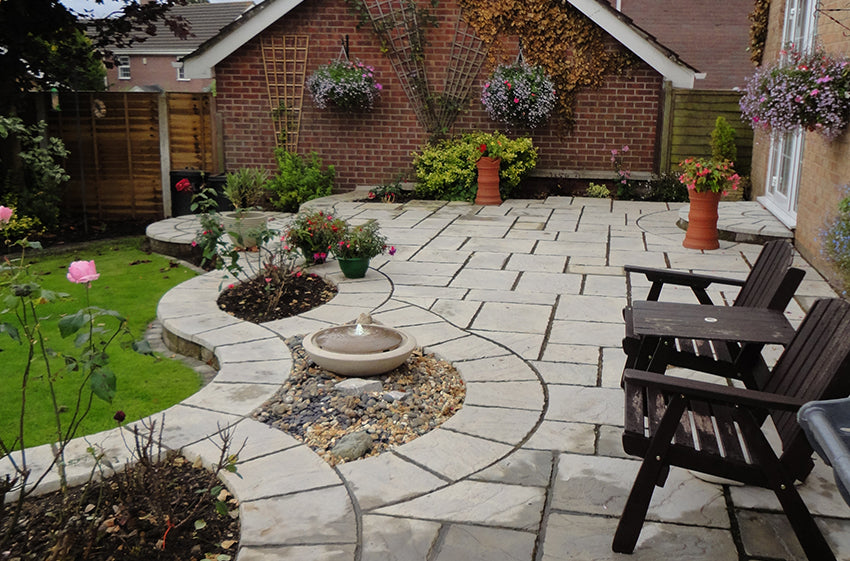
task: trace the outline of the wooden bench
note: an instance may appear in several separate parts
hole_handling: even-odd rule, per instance
[[[644,458],[618,524],[612,547],[617,552],[629,553],[633,551],[641,530],[655,485],[663,486],[671,465],[770,489],[775,493],[803,549],[811,561],[834,561],[834,556],[795,488],[794,481],[805,479],[813,467],[812,449],[796,419],[796,411],[808,401],[850,396],[850,304],[839,299],[817,301],[774,367],[762,391],[735,388],[649,372],[627,369],[623,376],[625,395],[624,451]],[[761,429],[762,421],[767,415],[771,416],[783,448],[778,457]]]

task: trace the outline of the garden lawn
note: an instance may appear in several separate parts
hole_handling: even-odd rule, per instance
[[[86,285],[70,283],[66,278],[67,268],[72,261],[94,259],[100,278],[91,283],[90,305],[118,312],[126,318],[134,340],[141,339],[148,326],[155,318],[157,302],[170,288],[194,276],[194,271],[178,265],[167,257],[146,253],[140,249],[143,238],[136,237],[90,243],[74,249],[43,251],[27,250],[27,261],[32,264],[31,273],[37,276],[37,282],[44,288],[69,294],[67,298],[38,306],[49,348],[79,356],[79,350],[74,347],[73,335],[65,340],[59,335],[58,320],[64,315],[73,313],[86,305]],[[94,397],[90,413],[78,432],[77,437],[117,426],[113,417],[119,409],[126,413],[127,423],[165,409],[197,391],[202,383],[195,371],[176,360],[139,354],[121,347],[116,340],[109,347],[110,366],[117,379],[117,392],[111,404]],[[22,375],[26,361],[26,346],[18,344],[5,334],[0,334],[3,380],[0,386],[0,435],[7,443],[14,442],[20,417]],[[56,431],[53,410],[42,364],[37,364],[27,392],[24,443],[28,447],[55,441]],[[64,371],[61,358],[52,358],[53,373],[59,373],[57,394],[63,424],[72,416],[81,373]],[[0,321],[19,325],[13,314],[0,314]],[[114,332],[114,322],[104,322],[109,333]],[[37,353],[36,362],[42,361]]]

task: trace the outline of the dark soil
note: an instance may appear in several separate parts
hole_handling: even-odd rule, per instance
[[[239,538],[238,505],[225,489],[217,498],[223,501],[223,515],[218,512],[210,492],[211,484],[218,485],[212,473],[190,463],[180,456],[173,455],[158,463],[146,466],[138,464],[103,482],[94,483],[87,488],[73,489],[65,496],[57,492],[30,499],[25,503],[19,525],[14,528],[10,547],[4,547],[0,553],[1,559],[38,560],[151,561],[199,561],[203,559],[229,559],[236,556]],[[4,516],[11,514],[12,505],[7,505]]]
[[[219,308],[240,319],[256,323],[261,323],[294,316],[330,301],[337,293],[336,287],[316,275],[304,273],[296,275],[277,275],[270,277],[260,276],[250,281],[232,285],[222,292],[217,301]]]

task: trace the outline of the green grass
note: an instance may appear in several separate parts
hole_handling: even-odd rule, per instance
[[[37,275],[37,282],[44,288],[69,294],[68,298],[38,306],[47,345],[53,349],[79,356],[79,350],[74,347],[73,337],[61,338],[57,324],[60,317],[86,306],[85,286],[71,283],[66,278],[67,266],[74,260],[95,260],[100,278],[91,284],[90,305],[115,311],[126,317],[134,339],[141,339],[148,326],[155,318],[157,302],[170,288],[194,276],[194,272],[183,267],[171,268],[169,258],[140,251],[141,237],[91,243],[63,251],[27,251],[27,261],[32,264],[31,273]],[[197,391],[201,384],[197,373],[176,360],[139,354],[114,343],[109,348],[110,366],[117,379],[117,392],[111,404],[95,397],[90,413],[78,432],[77,437],[117,426],[112,417],[118,409],[126,412],[126,422],[133,421],[171,406]],[[5,334],[0,334],[0,359],[3,373],[0,385],[0,434],[7,443],[14,440],[20,417],[22,375],[26,361],[26,345],[20,345]],[[55,441],[55,420],[42,364],[38,366],[27,390],[25,442],[27,447]],[[62,373],[57,383],[60,407],[67,408],[61,415],[64,422],[69,419],[76,401],[76,392],[81,374],[63,371],[61,359],[52,359],[53,371]],[[0,322],[18,323],[12,314],[0,315]],[[115,325],[111,323],[105,326],[111,330]]]

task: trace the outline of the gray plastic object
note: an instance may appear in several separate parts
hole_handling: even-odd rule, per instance
[[[802,406],[798,412],[798,421],[804,430],[811,445],[833,470],[836,483],[845,502],[850,506],[850,493],[848,489],[850,485],[850,398],[832,400],[812,401]]]

